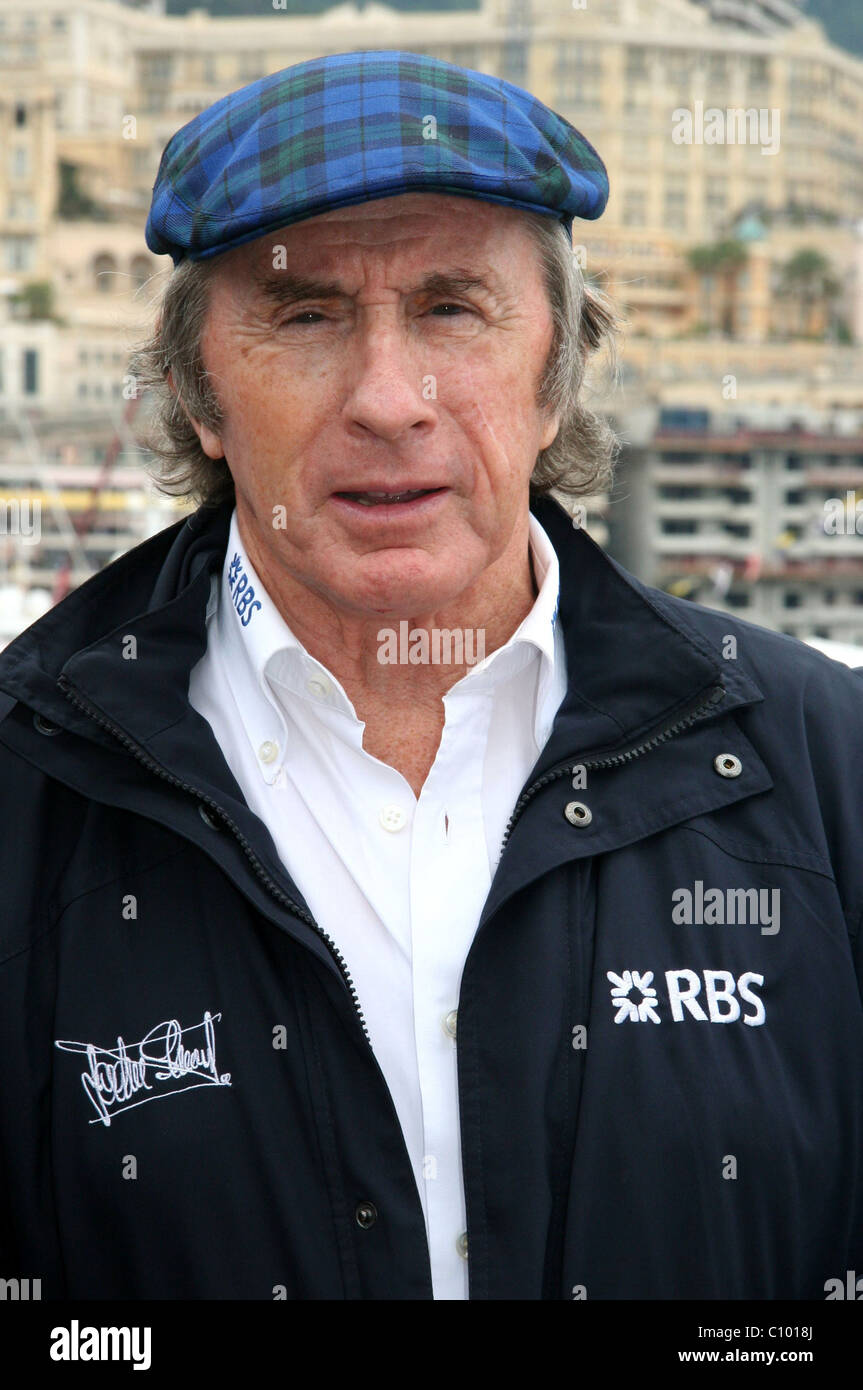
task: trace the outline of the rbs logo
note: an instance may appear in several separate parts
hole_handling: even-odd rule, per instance
[[[661,999],[653,982],[655,972],[624,971],[620,976],[611,971],[606,972],[611,985],[611,1001],[616,1010],[615,1023],[649,1021],[659,1025],[663,1013],[676,1023],[694,1019],[698,1021],[725,1024],[741,1021],[747,1026],[761,1026],[765,1021],[765,1007],[755,988],[764,985],[764,975],[746,971],[737,978],[727,970],[704,970],[701,974],[686,968],[664,972],[665,1000]]]

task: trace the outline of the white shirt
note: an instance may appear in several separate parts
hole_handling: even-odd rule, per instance
[[[418,799],[401,773],[363,750],[363,725],[340,683],[295,637],[268,595],[243,547],[234,510],[222,576],[214,576],[207,616],[207,650],[190,675],[189,702],[207,719],[249,806],[267,826],[283,863],[321,928],[334,939],[352,976],[375,1054],[390,1090],[412,1164],[425,1217],[435,1299],[467,1299],[466,1227],[458,1109],[455,1020],[462,971],[496,868],[508,818],[549,733],[566,688],[566,660],[557,616],[559,569],[556,553],[540,523],[530,514],[529,539],[538,591],[533,607],[507,643],[474,665],[444,696],[445,721],[437,754]]]

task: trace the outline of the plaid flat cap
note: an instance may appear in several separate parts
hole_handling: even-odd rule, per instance
[[[214,255],[292,223],[340,207],[403,193],[426,190],[464,195],[556,216],[571,234],[572,218],[596,219],[605,210],[609,189],[606,167],[589,141],[565,119],[524,90],[504,80],[427,56],[390,49],[324,56],[289,67],[232,92],[199,114],[173,135],[162,153],[146,227],[146,243],[152,252],[196,260]]]

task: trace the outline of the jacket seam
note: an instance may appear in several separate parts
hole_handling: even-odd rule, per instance
[[[67,911],[76,903],[93,893],[98,891],[121,879],[126,872],[146,873],[178,855],[184,853],[185,845],[177,849],[171,850],[158,859],[145,865],[135,865],[130,869],[119,870],[110,877],[102,879],[72,896],[63,906],[57,906],[53,909],[54,913],[51,924],[31,940],[13,949],[0,957],[0,967],[31,950],[48,937],[60,924]]]
[[[825,877],[835,887],[850,939],[855,941],[863,921],[863,901],[859,906],[847,907],[841,893],[839,885],[832,870],[811,866],[801,861],[807,857],[805,853],[774,851],[774,858],[767,854],[737,853],[728,846],[739,842],[729,841],[726,845],[703,829],[690,826],[680,827],[702,836],[725,852],[744,862],[759,864],[775,864],[782,867],[790,867],[803,872],[814,873],[821,877]]]
[[[310,1046],[318,1085],[313,1087],[309,1078],[311,1111],[316,1123],[329,1196],[335,1237],[340,1259],[340,1271],[345,1299],[362,1298],[362,1283],[356,1251],[351,1240],[349,1224],[349,1202],[345,1191],[344,1174],[339,1170],[338,1149],[332,1118],[330,1097],[314,1021],[320,1014],[315,1015],[308,993],[308,982],[304,972],[298,972],[299,988],[297,996],[302,995],[302,1009],[305,1020],[304,1032]]]
[[[704,812],[703,807],[704,797],[702,793],[688,795],[681,800],[669,802],[659,806],[648,816],[644,815],[628,823],[635,834],[634,839],[628,838],[607,848],[600,845],[586,846],[587,854],[592,855],[609,853],[633,843],[638,839],[643,838],[642,831],[647,830],[648,835],[660,834],[675,828],[691,828],[680,826],[680,819],[664,820],[668,816],[686,819],[688,815],[697,815],[717,813],[727,809],[726,805],[715,807],[712,812]],[[764,788],[757,792],[753,792],[749,795],[756,795],[770,788]],[[727,807],[733,806],[735,802],[728,802]],[[574,858],[582,857],[575,854]]]
[[[468,1296],[483,1296],[488,1300],[488,1231],[489,1227],[485,1175],[485,1168],[483,1160],[482,1121],[481,1109],[482,1103],[482,1092],[478,1053],[478,1049],[474,1047],[472,1053],[472,1072],[474,1088],[476,1118],[474,1125],[477,1160],[476,1169],[480,1179],[480,1196],[482,1216],[482,1229],[483,1257],[481,1261],[482,1275],[482,1295],[478,1289],[471,1289],[472,1269],[470,1262],[468,1267],[469,1283]],[[472,1234],[468,1231],[468,1247],[469,1255]]]
[[[816,873],[836,884],[835,875],[829,862],[820,855],[806,851],[784,850],[772,847],[763,852],[755,852],[743,842],[730,838],[720,838],[699,827],[683,825],[680,829],[702,836],[733,857],[752,863],[775,864],[779,866],[799,868],[803,871]]]
[[[575,1135],[575,1111],[572,1101],[572,1089],[575,1083],[574,1071],[569,1057],[570,1047],[565,1054],[566,1060],[563,1066],[564,1111],[563,1118],[563,1143],[552,1208],[552,1232],[561,1232],[554,1245],[551,1270],[546,1269],[543,1281],[543,1297],[556,1300],[559,1296],[563,1277],[565,1216],[568,1192],[572,1179],[572,1146]],[[565,1021],[564,1039],[572,1036],[568,1031],[576,1014],[576,973],[574,969],[574,946],[570,915],[571,900],[568,874],[560,878],[565,918],[564,945],[566,962],[568,1015]],[[573,866],[575,881],[581,881],[581,865],[577,863]],[[583,978],[583,973],[579,969],[578,977]],[[578,948],[582,944],[578,934]]]
[[[863,926],[863,901],[861,901],[861,906],[852,913],[845,914],[853,920],[853,926],[849,925],[849,935],[852,940],[856,940]]]

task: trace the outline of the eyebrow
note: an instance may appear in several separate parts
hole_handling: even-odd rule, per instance
[[[286,306],[309,299],[333,299],[350,297],[339,282],[317,280],[287,272],[271,271],[258,271],[253,274],[253,284],[259,295],[266,301],[280,307]],[[457,267],[447,271],[435,271],[426,276],[410,293],[429,296],[465,295],[477,291],[492,295],[500,292],[495,276],[485,276],[474,271]]]

